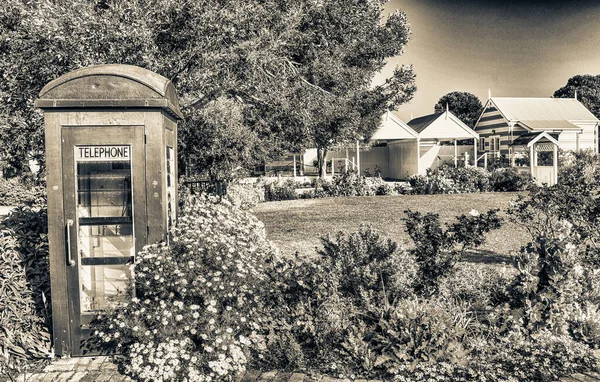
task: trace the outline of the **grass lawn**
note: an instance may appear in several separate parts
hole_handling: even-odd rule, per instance
[[[500,208],[502,216],[506,218],[506,210],[512,200],[516,199],[518,193],[475,193],[471,194],[427,195],[409,195],[362,197],[327,198],[261,203],[251,210],[265,225],[268,239],[272,241],[285,253],[293,253],[298,250],[301,254],[311,254],[320,243],[319,238],[327,234],[339,231],[350,232],[357,230],[361,224],[370,225],[384,237],[389,238],[401,244],[410,245],[410,239],[405,231],[403,219],[405,210],[410,209],[424,213],[431,212],[438,213],[443,223],[454,221],[455,216],[468,213],[473,209],[483,212],[495,208]],[[510,253],[517,250],[529,240],[527,233],[521,228],[506,220],[501,228],[488,234],[486,243],[463,260],[470,262],[494,264],[510,263],[512,257]]]

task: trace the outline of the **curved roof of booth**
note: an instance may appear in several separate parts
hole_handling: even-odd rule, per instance
[[[42,108],[75,107],[158,107],[165,109],[178,118],[183,118],[180,109],[175,89],[170,80],[156,73],[137,66],[116,64],[105,64],[79,69],[68,73],[50,82],[42,89],[36,102],[36,106]]]

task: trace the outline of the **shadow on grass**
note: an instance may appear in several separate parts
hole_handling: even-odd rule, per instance
[[[469,251],[463,256],[461,261],[464,262],[476,263],[485,264],[512,264],[514,257],[509,255],[501,254],[488,250],[475,249]]]

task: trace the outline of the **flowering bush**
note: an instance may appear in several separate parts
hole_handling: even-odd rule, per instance
[[[265,192],[263,183],[260,179],[256,182],[242,182],[238,180],[233,182],[229,183],[227,190],[227,198],[232,204],[242,209],[248,209],[253,207],[260,203],[265,201]]]
[[[389,185],[380,177],[370,177],[358,174],[356,171],[346,171],[334,176],[332,180],[318,179],[315,183],[315,190],[311,193],[306,195],[306,197],[328,197],[351,196],[362,196],[389,195],[393,193],[393,188]]]
[[[522,191],[527,189],[533,185],[533,180],[529,174],[522,174],[513,168],[508,168],[486,169],[478,167],[456,167],[445,165],[434,171],[428,170],[426,175],[413,175],[409,179],[413,194],[435,194],[466,193],[496,191]]]
[[[201,196],[184,200],[184,207],[170,245],[158,244],[148,246],[135,258],[135,298],[98,320],[94,325],[94,335],[89,345],[120,351],[127,358],[125,372],[138,380],[208,381],[225,379],[245,370],[251,352],[258,353],[266,347],[257,330],[261,328],[261,293],[268,289],[265,268],[278,257],[274,249],[266,240],[263,225],[251,215],[232,206],[228,201]]]

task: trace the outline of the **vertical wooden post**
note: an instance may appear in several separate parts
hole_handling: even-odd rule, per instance
[[[534,145],[531,145],[530,148],[530,164],[531,176],[534,177],[535,177],[534,169],[536,164],[536,160],[534,150]]]
[[[469,167],[469,161],[468,154],[469,156],[468,152],[464,152],[464,157],[465,167]]]
[[[357,173],[360,174],[360,162],[359,145],[359,141],[357,138],[356,143],[356,163]]]
[[[421,175],[421,162],[420,143],[420,139],[417,138],[416,144],[417,148],[417,174],[420,175]]]
[[[553,167],[554,179],[554,183],[555,185],[558,181],[558,146],[554,145],[553,146]]]
[[[478,167],[478,139],[476,138],[474,138],[474,147],[473,165],[476,167]]]
[[[296,162],[296,155],[294,152],[293,157],[293,175],[295,179],[297,177]]]
[[[486,151],[484,154],[484,168],[487,169],[488,155],[488,154]]]
[[[458,155],[457,140],[454,140],[454,162],[455,168],[458,167]]]

